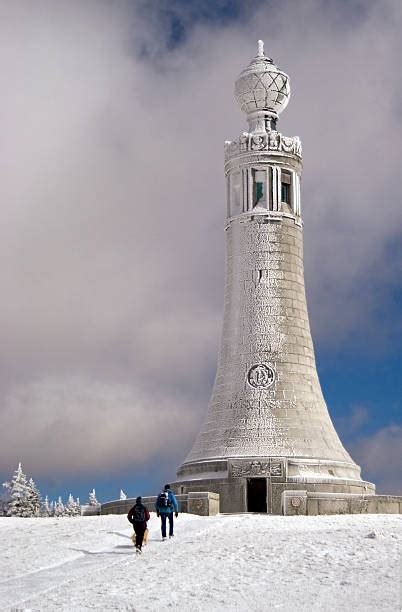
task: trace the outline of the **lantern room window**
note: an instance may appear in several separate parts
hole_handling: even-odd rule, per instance
[[[291,207],[291,177],[290,173],[286,171],[282,171],[281,176],[281,202],[287,204]]]
[[[253,197],[253,207],[259,206],[262,207],[267,208],[267,176],[265,170],[255,170],[254,174]]]
[[[282,182],[281,189],[281,201],[284,202],[288,204],[290,204],[290,185],[286,183]]]

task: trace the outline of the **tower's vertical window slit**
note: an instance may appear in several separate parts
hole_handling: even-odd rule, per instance
[[[282,182],[281,191],[281,198],[282,202],[284,202],[288,204],[290,204],[290,185],[286,183]]]
[[[253,198],[253,207],[259,206],[267,209],[267,174],[265,170],[255,170],[254,173]]]
[[[281,203],[288,205],[290,210],[291,204],[291,176],[289,171],[282,170],[281,175]]]
[[[273,189],[274,180],[273,173],[273,169],[271,165],[268,170],[269,179],[269,183],[270,187],[268,193],[268,200],[269,204],[268,206],[269,210],[273,210],[273,202],[274,198]]]

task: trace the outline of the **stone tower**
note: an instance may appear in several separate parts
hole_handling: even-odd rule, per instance
[[[318,378],[306,304],[303,263],[303,244],[300,189],[302,166],[302,147],[298,137],[284,137],[276,128],[279,115],[288,105],[290,94],[289,77],[264,54],[263,43],[259,41],[257,55],[240,75],[235,83],[235,96],[242,110],[246,113],[249,129],[234,141],[225,143],[225,174],[227,178],[226,263],[226,279],[223,330],[215,384],[205,422],[188,456],[177,471],[176,492],[209,491],[220,493],[221,512],[255,511],[281,513],[281,493],[286,489],[342,493],[374,493],[374,485],[361,480],[359,468],[342,445],[330,418]]]

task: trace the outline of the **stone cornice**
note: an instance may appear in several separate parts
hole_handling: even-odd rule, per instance
[[[302,145],[299,137],[287,137],[276,131],[271,131],[261,134],[243,133],[237,140],[225,142],[225,160],[226,162],[242,153],[251,152],[257,152],[264,151],[277,152],[294,155],[302,159]]]
[[[227,230],[232,222],[237,221],[241,222],[241,223],[258,221],[259,217],[262,220],[273,222],[281,222],[284,218],[293,220],[295,224],[301,228],[303,227],[303,222],[300,216],[297,216],[293,214],[280,211],[256,211],[254,208],[253,210],[244,212],[238,215],[227,218],[225,224],[225,230]]]

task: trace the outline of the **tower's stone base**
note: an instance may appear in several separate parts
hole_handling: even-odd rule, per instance
[[[375,485],[361,480],[358,466],[354,464],[324,460],[297,458],[243,458],[241,459],[224,459],[183,464],[178,471],[178,480],[171,486],[178,495],[196,491],[209,491],[219,494],[220,512],[226,513],[255,512],[266,512],[270,514],[283,514],[282,496],[286,490],[316,493],[375,495]]]
[[[282,495],[282,513],[285,515],[314,515],[337,514],[402,514],[402,496],[384,495],[368,495],[341,493],[331,493],[313,492],[304,490],[286,490]]]

